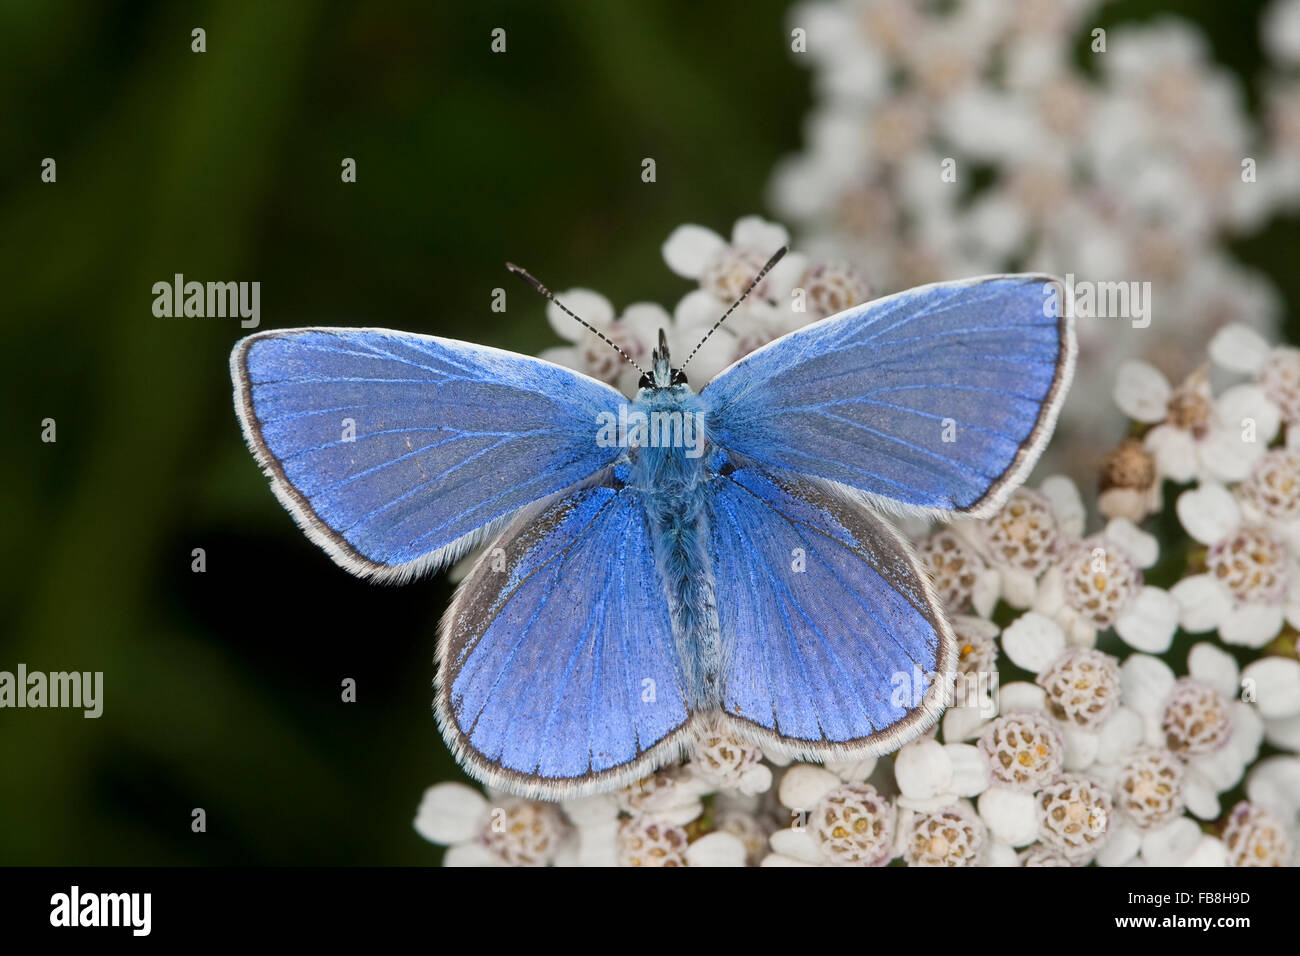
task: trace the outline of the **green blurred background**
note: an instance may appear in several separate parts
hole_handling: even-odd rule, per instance
[[[172,279],[261,281],[262,329],[310,324],[374,325],[458,337],[531,354],[554,342],[539,299],[502,270],[507,259],[524,264],[551,286],[591,285],[621,306],[641,299],[672,305],[690,286],[663,266],[658,247],[676,224],[695,221],[726,233],[737,216],[760,211],[772,163],[798,146],[810,77],[786,55],[785,3],[239,3],[7,1],[0,3],[0,222],[5,374],[0,669],[104,671],[104,716],[92,721],[70,710],[0,710],[0,863],[434,863],[441,854],[410,827],[423,788],[459,776],[430,715],[435,627],[451,589],[441,577],[397,588],[358,583],[306,540],[274,498],[243,444],[231,406],[227,354],[242,331],[236,319],[154,318],[151,284]],[[1217,55],[1257,93],[1259,2],[1116,3],[1101,11],[1100,26],[1171,9],[1204,25]],[[1271,275],[1300,316],[1295,223],[1277,223],[1238,252]],[[340,183],[341,158],[357,159],[358,183]],[[39,182],[41,159],[57,159],[57,184]],[[492,28],[507,29],[507,54],[489,52]],[[493,288],[508,290],[508,313],[490,312]],[[207,30],[207,53],[190,53],[192,28]],[[45,417],[57,419],[57,444],[38,440]],[[642,183],[640,161],[655,157],[659,181]],[[191,573],[191,549],[206,549],[207,573]],[[341,702],[341,680],[356,678],[358,702]],[[206,809],[207,833],[190,832],[194,807]]]

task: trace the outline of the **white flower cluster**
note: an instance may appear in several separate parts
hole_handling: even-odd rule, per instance
[[[1214,396],[1204,369],[1174,389],[1154,367],[1132,360],[1121,367],[1115,390],[1116,403],[1145,431],[1141,439],[1131,438],[1110,458],[1127,457],[1126,475],[1110,474],[1098,507],[1124,521],[1141,520],[1159,504],[1159,486],[1166,480],[1191,485],[1176,498],[1176,512],[1186,533],[1205,548],[1201,571],[1184,577],[1170,592],[1179,607],[1179,624],[1189,633],[1216,631],[1225,643],[1259,650],[1275,639],[1286,624],[1300,625],[1300,349],[1288,346],[1271,347],[1259,334],[1241,324],[1221,329],[1209,344],[1209,358],[1219,372],[1250,377]]]
[[[626,307],[620,315],[600,293],[580,288],[556,293],[562,302],[625,351],[639,366],[648,367],[660,328],[665,330],[670,352],[677,364],[683,362],[777,250],[791,242],[786,228],[751,215],[736,221],[730,241],[699,225],[682,225],[663,244],[662,253],[670,270],[699,284],[679,301],[671,314],[658,304],[638,303]],[[824,318],[872,298],[871,288],[860,273],[840,258],[812,259],[798,252],[788,253],[761,281],[732,316],[702,346],[688,368],[691,381],[702,384],[743,355],[810,322]],[[633,395],[640,375],[615,352],[552,304],[546,313],[556,333],[572,344],[542,352],[542,358],[583,372]]]
[[[696,741],[691,761],[683,765],[669,767],[614,793],[554,804],[524,800],[491,792],[486,795],[459,783],[438,784],[425,792],[414,826],[425,839],[448,846],[444,866],[743,866],[759,862],[767,851],[769,833],[775,828],[762,810],[773,781],[772,767],[764,763],[760,751],[724,734],[704,734]]]
[[[1208,344],[1215,371],[1244,379],[1215,397],[1204,373],[1175,388],[1151,366],[1132,361],[1121,369],[1113,393],[1131,422],[1130,435],[1101,461],[1100,530],[1093,530],[1076,483],[1059,475],[1017,490],[995,516],[936,525],[903,522],[950,615],[960,646],[953,704],[929,733],[886,758],[823,766],[782,761],[722,731],[701,734],[689,759],[612,794],[548,805],[444,782],[426,792],[414,825],[425,838],[448,847],[446,865],[736,866],[755,865],[1252,866],[1300,863],[1300,448],[1300,349],[1274,347],[1244,324],[1225,326]],[[785,238],[779,227],[752,218],[739,221],[730,243],[696,226],[681,227],[664,246],[670,266],[701,281],[669,318],[654,306],[591,312],[629,352],[649,348],[658,324],[638,325],[653,310],[686,347],[707,308],[713,319]],[[827,269],[793,253],[789,270],[769,276],[712,359],[714,370],[776,334],[867,296],[864,286],[843,282],[819,291],[824,309],[787,315],[779,304],[796,283]],[[596,373],[579,345],[557,357]],[[1142,526],[1182,528],[1163,543]],[[1170,503],[1178,521],[1151,522]],[[611,363],[607,381],[625,374]],[[1173,586],[1148,584],[1147,573]]]
[[[806,120],[803,150],[779,163],[770,182],[770,202],[809,253],[848,255],[881,293],[963,276],[1008,271],[1043,271],[1089,283],[1148,283],[1147,316],[1093,316],[1078,323],[1081,366],[1094,374],[1077,380],[1062,422],[1082,434],[1052,460],[1080,475],[1115,422],[1098,415],[1105,402],[1092,383],[1108,382],[1124,357],[1147,357],[1179,380],[1194,370],[1195,347],[1224,325],[1241,321],[1271,335],[1278,319],[1279,297],[1267,279],[1236,261],[1227,244],[1300,205],[1300,0],[1276,1],[1259,25],[1269,58],[1260,123],[1250,118],[1238,79],[1215,64],[1207,39],[1195,25],[1171,16],[1101,30],[1093,21],[1101,0],[809,0],[795,4],[787,18],[794,61],[813,70],[816,101]]]

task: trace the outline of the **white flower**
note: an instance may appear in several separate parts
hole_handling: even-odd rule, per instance
[[[1265,721],[1265,733],[1266,739],[1272,746],[1293,752],[1300,752],[1300,716],[1280,719]]]
[[[1259,761],[1251,770],[1246,779],[1246,792],[1252,804],[1266,808],[1283,821],[1296,821],[1300,811],[1300,758],[1293,756],[1276,756]]]
[[[988,838],[987,826],[966,801],[957,801],[945,807],[921,811],[907,810],[899,816],[899,842],[906,861],[913,866],[979,866]]]
[[[1142,570],[1155,564],[1158,556],[1158,542],[1124,518],[1111,519],[1103,533],[1060,546],[1056,564],[1042,577],[1034,603],[1035,612],[1052,617],[1064,630],[1070,644],[1087,647],[1095,643],[1098,632],[1112,627],[1130,647],[1147,652],[1162,652],[1168,648],[1178,625],[1179,607],[1167,591],[1144,583]]]
[[[1227,865],[1227,853],[1226,848],[1220,839],[1206,834],[1202,834],[1196,847],[1183,863],[1183,867],[1223,867]]]
[[[1260,158],[1261,173],[1267,180],[1270,202],[1275,208],[1292,209],[1300,198],[1300,158],[1297,154],[1296,145],[1300,140],[1300,85],[1294,77],[1272,79],[1265,88],[1265,111],[1267,127],[1271,135],[1267,144],[1265,154]]]
[[[834,774],[825,768],[809,764],[793,764],[782,776],[778,789],[780,803],[791,810],[792,818],[807,813],[824,795],[839,786],[842,781]]]
[[[443,866],[544,866],[554,861],[567,834],[568,825],[559,809],[551,804],[505,797],[495,807],[479,792],[459,783],[442,783],[426,789],[413,826],[425,839],[448,847]]]
[[[977,747],[960,743],[947,743],[944,747],[952,767],[951,790],[957,797],[974,797],[985,791],[990,786],[990,772],[987,760]]]
[[[428,841],[445,846],[459,845],[476,839],[488,812],[489,804],[481,793],[464,784],[444,783],[429,787],[424,793],[413,824],[418,833]]]
[[[1300,628],[1300,427],[1285,429],[1286,446],[1269,449],[1285,423],[1300,426],[1300,348],[1272,345],[1259,331],[1277,322],[1280,301],[1271,284],[1234,262],[1222,239],[1256,230],[1281,204],[1300,200],[1300,82],[1290,75],[1267,82],[1265,138],[1242,110],[1236,80],[1213,65],[1200,32],[1172,21],[1113,31],[1097,74],[1079,72],[1071,57],[1094,1],[928,5],[912,0],[834,0],[793,8],[789,25],[807,28],[818,103],[808,117],[805,152],[782,163],[772,178],[773,204],[799,228],[800,254],[790,253],[701,347],[688,372],[697,390],[726,365],[782,335],[887,291],[968,274],[1029,268],[1093,278],[1150,277],[1149,328],[1129,337],[1105,321],[1079,323],[1080,375],[1063,420],[1073,438],[1048,450],[1082,473],[1101,471],[1103,530],[1090,534],[1079,487],[1061,475],[1016,491],[993,519],[902,522],[949,613],[958,645],[957,695],[937,727],[891,756],[818,766],[777,758],[721,732],[704,736],[685,766],[668,767],[617,793],[552,806],[444,784],[427,792],[415,825],[457,864],[879,866],[901,857],[911,865],[1225,866],[1294,861],[1300,782],[1300,667],[1290,656],[1291,633],[1260,655],[1288,622]],[[680,365],[789,235],[781,225],[746,216],[726,238],[696,225],[677,228],[662,247],[669,268],[695,283],[671,312],[643,303],[622,312],[585,289],[564,294],[565,303],[644,365],[662,327]],[[589,332],[552,307],[547,314],[570,345],[548,356],[631,391],[638,373]],[[1300,0],[1278,0],[1267,16],[1274,60],[1300,62]],[[1175,509],[1188,539],[1161,541],[1138,525],[1164,508],[1163,480],[1197,485],[1178,496]],[[1139,423],[1118,446],[1095,390],[1114,381],[1114,404]],[[1215,394],[1201,348],[1213,333],[1209,359],[1251,379]],[[1207,633],[1175,674],[1174,633]],[[1109,629],[1132,650],[1122,662],[1096,648]],[[1034,676],[998,687],[999,657]],[[1184,565],[1194,569],[1166,591],[1146,582]],[[1244,783],[1249,800],[1225,814],[1221,800]],[[1240,161],[1259,157],[1259,183],[1244,181]],[[1001,604],[1022,612],[1000,631]],[[1256,762],[1264,742],[1285,753]],[[956,181],[940,178],[953,157]]]
[[[558,865],[589,867],[618,866],[619,803],[611,793],[562,802],[561,807],[573,827],[570,838],[563,852],[557,860]]]
[[[1153,866],[1167,867],[1184,865],[1198,847],[1201,836],[1201,830],[1194,820],[1187,817],[1177,817],[1170,822],[1145,834],[1142,839],[1141,852],[1144,861]]]
[[[1060,476],[1052,476],[1037,489],[1023,487],[1016,490],[996,515],[980,521],[968,520],[953,522],[950,528],[975,548],[989,569],[997,573],[1000,584],[996,594],[1014,608],[1023,609],[1033,605],[1038,592],[1040,578],[1053,563],[1059,542],[1078,535],[1082,530],[1082,504],[1073,482]],[[972,601],[978,596],[986,606],[992,583],[977,577],[972,585]]]
[[[1142,846],[1142,833],[1122,817],[1113,821],[1108,839],[1098,852],[1095,858],[1097,865],[1105,867],[1116,867],[1134,865]]]
[[[763,860],[763,866],[829,865],[881,866],[896,855],[895,840],[896,811],[892,803],[880,795],[871,785],[863,783],[843,783],[828,771],[806,765],[795,765],[785,774],[780,787],[780,800],[791,811],[791,826],[773,833],[770,840],[773,853]]]
[[[892,858],[894,849],[895,808],[869,784],[844,784],[824,795],[813,808],[809,822],[810,831],[819,844],[821,855],[835,865],[883,866]]]
[[[915,809],[946,806],[956,798],[952,791],[953,769],[951,758],[944,745],[936,741],[923,738],[905,746],[897,753],[894,763],[894,775],[901,793],[900,806],[907,806]]]
[[[1002,685],[1000,693],[1000,709],[1008,713],[1019,711],[1038,711],[1047,712],[1046,692],[1041,688],[1028,682],[1014,682]]]
[[[1195,107],[1194,97],[1204,74],[1199,69],[1208,59],[1207,42],[1191,24],[1171,18],[1164,18],[1154,23],[1127,27],[1120,31],[1112,50],[1102,60],[1102,68],[1116,86],[1150,99],[1153,113],[1174,106]],[[1174,80],[1180,80],[1191,84],[1191,88],[1180,91],[1174,86]]]
[[[603,295],[586,289],[572,289],[556,295],[561,302],[624,352],[643,369],[648,367],[652,350],[657,347],[658,333],[662,328],[667,333],[672,354],[683,345],[677,341],[671,317],[659,306],[647,303],[635,304],[627,308],[621,317],[616,317],[613,307]],[[581,372],[619,388],[625,394],[634,394],[640,375],[615,349],[575,321],[552,302],[547,305],[547,317],[557,334],[572,345],[543,350],[541,358]]]
[[[1150,25],[1113,30],[1107,55],[1100,58],[1108,97],[1098,120],[1109,135],[1093,135],[1088,142],[1094,174],[1103,185],[1117,192],[1148,216],[1179,219],[1193,229],[1208,230],[1225,211],[1231,190],[1231,176],[1217,176],[1212,170],[1234,168],[1247,143],[1248,122],[1241,111],[1240,92],[1235,77],[1211,67],[1207,44],[1200,33],[1184,22],[1168,19]],[[1122,126],[1116,116],[1126,113],[1133,118]],[[1161,177],[1171,188],[1157,188]]]
[[[1071,867],[1075,865],[1066,857],[1051,848],[1039,843],[1035,843],[1022,852],[1018,857],[1020,866],[1030,868],[1053,867]]]
[[[1234,490],[1246,523],[1267,524],[1284,541],[1293,555],[1300,555],[1300,448],[1280,447],[1269,451],[1255,462],[1249,475]]]
[[[745,867],[747,860],[747,849],[744,841],[738,836],[732,833],[719,830],[705,835],[690,843],[685,851],[686,865],[698,867]]]
[[[869,101],[875,98],[886,85],[888,62],[901,52],[902,45],[914,26],[917,12],[911,2],[891,1],[862,7],[856,4],[799,3],[791,8],[787,17],[789,28],[806,30],[808,40],[807,55],[816,61],[820,93],[830,97],[844,96]],[[860,23],[859,18],[871,17],[869,23]]]
[[[1185,760],[1212,754],[1221,749],[1230,738],[1233,726],[1231,709],[1227,698],[1212,687],[1190,678],[1181,678],[1176,681],[1164,705],[1160,726],[1167,746]]]
[[[800,305],[812,321],[832,316],[869,300],[872,296],[872,288],[866,278],[849,263],[840,260],[813,263],[804,270],[795,289],[791,290],[791,309],[797,313]],[[798,300],[802,292],[802,303]]]
[[[1300,63],[1300,0],[1275,0],[1266,11],[1261,24],[1261,38],[1270,55],[1276,60],[1285,64],[1293,64]]]
[[[1217,364],[1232,371],[1250,373],[1257,385],[1244,387],[1258,389],[1264,401],[1253,400],[1251,404],[1256,408],[1263,406],[1271,417],[1266,422],[1279,418],[1289,423],[1300,421],[1300,349],[1288,345],[1270,346],[1258,332],[1244,324],[1234,324],[1219,331],[1210,344],[1210,356]],[[1276,426],[1270,432],[1261,425],[1259,439],[1266,446],[1276,432]]]
[[[1188,668],[1189,676],[1199,682],[1215,689],[1226,698],[1230,699],[1237,696],[1240,686],[1240,670],[1235,659],[1215,643],[1201,642],[1192,647],[1188,655]]]
[[[685,826],[699,817],[703,810],[702,795],[708,791],[708,786],[700,777],[692,765],[671,765],[614,793],[613,797],[624,812],[639,817],[647,817],[678,826]]]
[[[1217,628],[1223,642],[1260,649],[1279,633],[1286,619],[1300,621],[1300,603],[1291,584],[1295,576],[1295,558],[1273,528],[1263,523],[1247,523],[1241,507],[1231,493],[1218,484],[1206,484],[1180,495],[1176,507],[1182,524],[1192,538],[1208,546],[1205,573],[1184,578],[1172,592],[1179,606],[1183,628],[1194,632]]]
[[[1098,749],[1096,755],[1096,760],[1099,765],[1117,766],[1146,740],[1146,727],[1143,717],[1130,707],[1121,704],[1097,732]]]
[[[1120,699],[1120,678],[1116,659],[1092,648],[1075,647],[1067,650],[1037,677],[1036,683],[1045,689],[1047,709],[1066,728],[1095,734],[1114,714]]]
[[[1031,794],[1043,786],[1052,782],[1061,771],[1065,755],[1065,744],[1056,723],[1044,713],[1028,710],[1006,713],[986,727],[979,741],[979,750],[986,760],[989,779],[995,788]]]
[[[685,829],[650,816],[634,816],[621,822],[618,829],[618,865],[626,867],[680,867],[688,865],[687,854],[690,840]],[[743,859],[743,844],[740,852]]]
[[[1293,751],[1300,751],[1300,689],[1297,672],[1300,666],[1295,660],[1279,657],[1266,657],[1250,663],[1240,676],[1242,699],[1256,704],[1264,723],[1266,740],[1277,747]]]
[[[1196,372],[1175,389],[1159,370],[1145,362],[1133,360],[1122,365],[1117,376],[1114,397],[1121,410],[1136,421],[1154,425],[1143,441],[1154,456],[1159,474],[1182,484],[1199,477],[1212,480],[1235,481],[1245,477],[1254,461],[1262,455],[1279,428],[1279,417],[1259,386],[1239,384],[1214,400],[1205,372]]]
[[[958,615],[949,619],[958,643],[958,671],[954,684],[954,692],[950,706],[956,707],[973,706],[988,714],[993,712],[997,688],[998,666],[997,626],[983,618],[966,615]]]
[[[1143,748],[1130,753],[1120,768],[1115,781],[1115,797],[1117,809],[1138,829],[1147,831],[1167,825],[1181,814],[1184,806],[1184,781],[1186,773],[1183,763],[1168,750],[1157,748]]]
[[[1285,824],[1265,808],[1243,801],[1233,807],[1223,834],[1223,842],[1227,850],[1229,866],[1251,867],[1288,865],[1292,851],[1292,844]]]
[[[769,853],[769,836],[776,828],[775,823],[763,809],[757,798],[721,793],[715,798],[714,815],[715,826],[718,831],[729,833],[739,839],[744,846],[747,865],[758,866]]]
[[[977,803],[978,811],[993,838],[1013,847],[1024,847],[1038,839],[1039,826],[1038,807],[1033,793],[994,787],[980,795]]]
[[[860,760],[845,762],[828,762],[823,765],[825,769],[838,776],[845,783],[862,782],[871,776],[877,764],[876,758],[865,758]]]
[[[760,762],[763,755],[761,749],[748,744],[727,731],[714,729],[700,734],[694,744],[691,756],[691,766],[702,783],[716,789],[732,790],[751,795],[767,792],[773,782],[771,770]]]
[[[670,349],[675,361],[686,361],[696,346],[700,345],[687,370],[690,381],[703,385],[724,368],[758,348],[802,326],[811,318],[807,314],[794,311],[787,305],[783,307],[760,301],[746,304],[732,314],[722,326],[713,329],[726,310],[710,293],[697,289],[684,296],[674,309],[674,321],[678,340],[686,351],[680,353],[670,341]]]
[[[977,549],[951,527],[940,526],[917,543],[917,553],[935,585],[940,599],[951,616],[970,608],[983,617],[991,616],[1000,595],[1002,583],[1000,572],[989,567]]]
[[[775,252],[790,243],[786,228],[749,215],[736,221],[730,242],[701,225],[679,225],[664,243],[662,253],[669,268],[683,277],[699,280],[701,290],[711,294],[724,309],[736,301]],[[784,302],[804,268],[805,262],[802,256],[790,253],[781,260],[754,289],[753,297],[771,302]]]
[[[1300,661],[1279,657],[1265,657],[1251,663],[1242,671],[1241,682],[1244,689],[1249,689],[1251,695],[1245,699],[1256,703],[1261,717],[1266,720],[1282,720],[1300,715]]]
[[[1065,651],[1067,643],[1065,633],[1054,620],[1035,611],[1023,614],[1003,630],[1001,640],[1003,653],[1017,666],[1036,674],[1046,669]]]
[[[1185,794],[1189,812],[1201,819],[1213,819],[1219,815],[1218,795],[1235,787],[1241,782],[1246,770],[1256,757],[1263,738],[1262,720],[1250,705],[1238,702],[1226,702],[1229,709],[1227,739],[1209,750],[1187,760],[1187,778]],[[1182,723],[1176,742],[1175,753],[1187,738],[1188,724]],[[1199,720],[1208,717],[1207,726],[1222,719],[1212,711],[1202,711]],[[1221,725],[1210,728],[1210,733],[1218,736],[1222,734]],[[1203,732],[1195,735],[1208,742],[1214,740]]]
[[[1065,774],[1036,795],[1040,841],[1075,862],[1083,862],[1092,858],[1104,847],[1112,827],[1113,806],[1107,788],[1087,775]]]
[[[1120,665],[1121,700],[1124,707],[1139,715],[1143,722],[1143,739],[1156,747],[1165,744],[1160,729],[1166,702],[1173,690],[1177,678],[1170,666],[1158,657],[1146,654],[1132,654]]]
[[[949,743],[956,743],[974,738],[978,735],[985,724],[996,715],[998,702],[996,694],[987,706],[970,703],[948,707],[944,712],[941,722],[942,738]]]

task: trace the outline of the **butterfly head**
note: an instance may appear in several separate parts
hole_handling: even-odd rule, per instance
[[[688,385],[686,374],[680,369],[672,367],[664,329],[659,329],[658,348],[652,351],[652,372],[643,374],[638,384],[639,388],[660,389]]]

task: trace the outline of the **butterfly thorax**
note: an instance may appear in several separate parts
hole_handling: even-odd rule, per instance
[[[654,546],[656,564],[669,604],[683,685],[695,709],[708,709],[718,705],[721,658],[717,612],[708,542],[710,538],[705,490],[708,477],[709,445],[704,431],[705,403],[685,385],[641,389],[631,408],[645,416],[645,431],[629,440],[630,482],[641,494]]]

